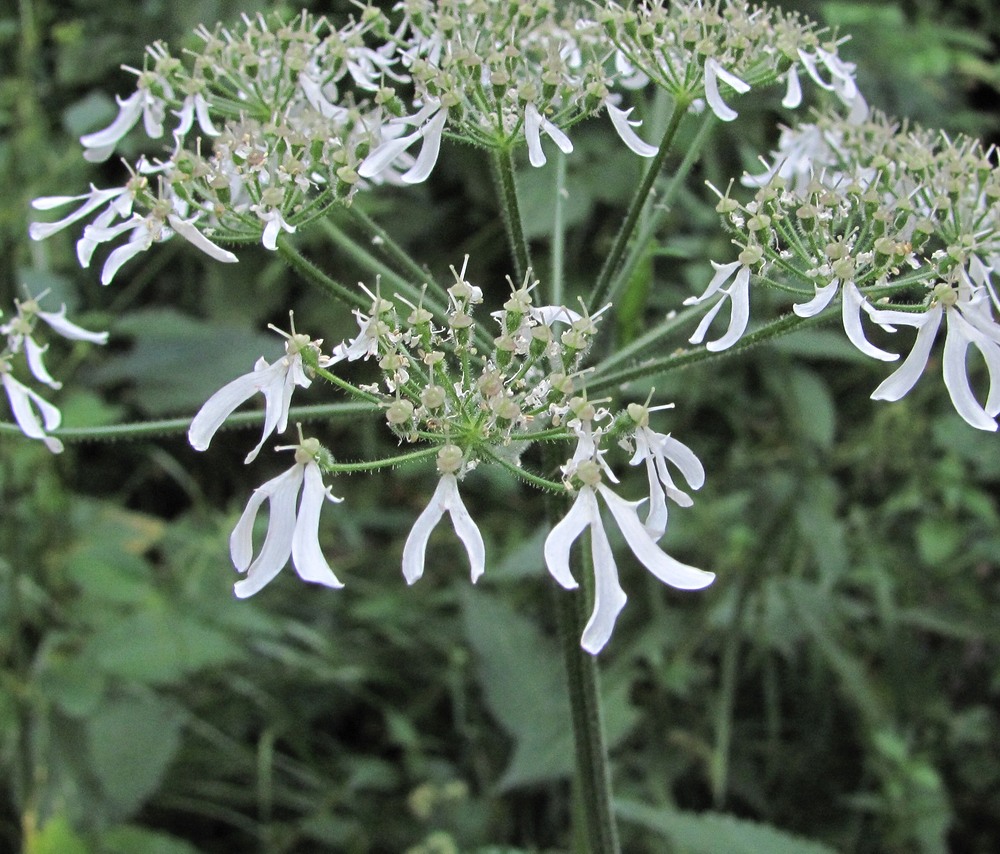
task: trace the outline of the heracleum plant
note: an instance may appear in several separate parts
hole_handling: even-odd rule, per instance
[[[344,24],[312,16],[246,17],[236,26],[200,27],[198,50],[174,54],[161,42],[148,47],[111,125],[81,137],[85,158],[104,162],[139,128],[152,140],[145,155],[122,168],[120,185],[35,199],[44,217],[30,227],[33,240],[72,227],[81,266],[99,265],[102,285],[117,285],[161,241],[181,240],[220,263],[238,263],[241,244],[256,243],[281,255],[300,278],[338,300],[357,320],[357,335],[331,343],[305,313],[289,310],[282,357],[260,361],[209,397],[186,430],[192,447],[209,453],[217,431],[245,401],[264,396],[263,427],[245,462],[273,447],[291,466],[253,491],[229,541],[239,597],[255,595],[289,563],[303,580],[335,589],[351,582],[325,559],[317,536],[323,512],[338,513],[337,475],[412,466],[424,469],[438,484],[402,547],[402,573],[410,585],[423,575],[428,538],[446,514],[467,556],[473,583],[489,569],[491,556],[462,496],[462,478],[477,466],[501,468],[544,497],[550,528],[539,559],[567,592],[556,596],[574,717],[581,832],[595,852],[618,850],[594,664],[626,602],[607,525],[616,527],[632,555],[662,582],[685,591],[727,582],[706,568],[689,566],[669,554],[669,505],[689,506],[707,471],[685,440],[671,434],[670,403],[629,389],[680,368],[815,326],[820,316],[840,311],[846,338],[867,357],[900,364],[870,395],[896,401],[918,382],[943,324],[943,380],[958,413],[974,428],[996,432],[1000,403],[1000,302],[992,275],[1000,263],[1000,173],[979,142],[909,126],[869,109],[839,48],[844,39],[797,16],[735,0],[627,6],[472,0],[404,0],[389,13],[365,6]],[[677,312],[653,317],[629,344],[615,347],[616,307],[642,259],[667,239],[661,231],[670,202],[722,123],[736,122],[742,96],[766,89],[787,110],[814,103],[756,171],[716,192],[720,222],[733,246],[724,257],[706,259],[703,294],[676,293]],[[472,281],[467,258],[456,258],[446,281],[435,278],[392,237],[392,218],[378,225],[355,205],[359,194],[395,195],[432,177],[457,142],[474,147],[492,172],[510,251],[509,275],[502,281]],[[569,296],[564,280],[566,167],[578,125],[605,122],[645,167],[601,268],[582,291]],[[80,329],[40,295],[28,295],[4,324],[0,373],[18,429],[59,453],[63,439],[107,436],[111,428],[59,431],[60,411],[30,385],[59,386],[43,364],[44,332],[101,344],[107,335]],[[309,433],[292,401],[333,392],[348,400],[328,404],[330,416],[349,408],[392,434],[400,451],[387,458],[345,463]],[[518,203],[518,185],[554,156],[558,163],[550,269],[533,268]],[[342,249],[354,241],[331,218],[346,213],[365,236],[353,252],[373,273],[368,282],[347,286],[296,248],[296,234],[312,228]],[[778,316],[750,320],[754,294],[766,289],[786,301]],[[639,495],[620,488],[616,471],[644,465],[649,490]],[[646,106],[654,96],[670,104],[664,131],[653,137]],[[255,545],[255,520],[267,503],[267,534]],[[368,382],[350,382],[342,368],[359,362]],[[674,295],[677,282],[656,280],[653,287]]]

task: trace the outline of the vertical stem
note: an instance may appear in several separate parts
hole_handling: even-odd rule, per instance
[[[560,638],[564,658],[572,717],[576,763],[576,780],[586,838],[591,854],[619,854],[620,848],[615,817],[613,812],[611,784],[596,658],[580,648],[580,640],[586,621],[586,596],[582,590],[572,592],[554,588]]]
[[[494,149],[491,160],[494,178],[498,191],[501,211],[513,258],[517,281],[522,280],[527,270],[531,265],[529,247],[524,235],[517,195],[512,154],[509,149],[500,150]]]
[[[566,180],[566,156],[560,149],[556,157],[556,181],[554,205],[554,215],[551,251],[550,300],[550,305],[564,305],[564,263],[565,241],[565,222],[564,199]]]
[[[579,646],[585,623],[588,600],[592,599],[593,573],[589,547],[580,551],[577,570],[583,574],[584,589],[569,592],[553,585],[552,590],[566,674],[572,721],[575,758],[575,779],[578,808],[573,814],[582,817],[582,824],[577,835],[586,839],[589,854],[620,854],[617,825],[612,805],[612,791],[596,659]],[[560,516],[560,501],[555,495],[546,494],[545,511],[549,522],[554,525]],[[546,449],[546,469],[554,467],[554,451]]]
[[[594,312],[607,301],[611,281],[624,254],[641,212],[664,163],[688,106],[686,102],[678,100],[674,102],[673,110],[659,147],[631,201],[624,220],[617,234],[613,245],[600,272],[588,305],[590,311]]]

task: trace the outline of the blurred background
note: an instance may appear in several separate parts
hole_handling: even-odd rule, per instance
[[[220,432],[210,452],[196,455],[178,432],[132,442],[71,444],[56,458],[39,443],[0,434],[0,851],[40,854],[267,852],[556,852],[570,849],[570,727],[536,500],[502,474],[475,471],[462,489],[488,543],[488,572],[474,590],[452,533],[433,538],[424,580],[407,589],[399,569],[402,540],[435,484],[425,468],[335,479],[332,491],[348,500],[324,513],[320,538],[345,590],[303,586],[289,569],[251,601],[234,600],[227,536],[253,488],[289,465],[278,453],[243,466],[253,432]],[[867,399],[886,371],[855,352],[832,323],[813,334],[656,381],[658,393],[678,405],[654,424],[692,446],[709,473],[692,509],[672,511],[667,551],[719,575],[713,588],[694,595],[666,589],[622,553],[619,565],[630,601],[600,662],[624,848],[630,852],[856,852],[988,854],[1000,848],[1000,445],[956,416],[934,367],[902,401],[891,405]],[[274,254],[240,248],[240,265],[215,265],[177,240],[155,247],[104,288],[75,262],[76,227],[38,244],[27,241],[30,199],[122,183],[121,163],[86,164],[76,139],[115,116],[114,94],[131,92],[144,44],[197,45],[192,28],[275,7],[258,1],[17,0],[0,10],[0,286],[5,312],[24,287],[68,304],[77,323],[113,333],[108,348],[53,345],[49,366],[67,385],[56,398],[68,426],[191,416],[213,390],[281,347],[265,324],[286,325],[290,305],[301,330],[335,343],[354,328],[352,316],[296,281]],[[1000,23],[989,0],[785,3],[854,36],[841,53],[858,64],[859,84],[872,106],[929,126],[1000,141]],[[437,274],[471,254],[470,277],[494,295],[506,292],[503,232],[480,155],[450,145],[427,186],[357,200]],[[705,286],[709,260],[730,257],[703,179],[724,188],[777,139],[777,95],[740,104],[740,122],[724,129],[668,220],[663,252],[645,265],[646,307],[620,306],[618,340],[634,337],[644,311],[663,313]],[[612,238],[639,166],[598,121],[579,128],[569,168],[570,282],[581,286]],[[380,456],[393,448],[378,421],[313,425],[318,435],[343,461]],[[522,185],[527,229],[545,259],[554,176],[547,168]],[[373,280],[307,231],[298,244],[342,281]],[[306,5],[337,19],[349,2]],[[317,384],[296,403],[336,399]],[[137,155],[148,142],[132,135],[125,154]]]

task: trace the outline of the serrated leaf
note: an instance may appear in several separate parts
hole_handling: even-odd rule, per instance
[[[615,800],[615,812],[621,819],[637,824],[670,840],[673,847],[688,854],[763,854],[837,854],[834,848],[797,836],[772,826],[719,813],[708,812],[697,814],[652,807],[635,802]]]

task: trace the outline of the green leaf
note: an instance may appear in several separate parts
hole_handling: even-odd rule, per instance
[[[553,643],[543,636],[529,621],[513,612],[497,598],[480,593],[463,597],[463,610],[467,635],[478,656],[480,685],[491,712],[515,743],[513,754],[498,787],[501,791],[527,784],[566,777],[572,772],[571,720],[560,656]]]
[[[131,314],[114,324],[114,334],[133,336],[136,341],[129,352],[97,368],[90,377],[92,382],[107,385],[130,384],[132,401],[147,414],[159,416],[173,412],[194,411],[213,393],[235,377],[248,373],[259,357],[273,359],[282,353],[281,339],[276,335],[264,335],[240,326],[220,326],[195,320],[170,309],[150,309]]]
[[[168,684],[178,681],[182,676],[208,666],[218,665],[242,656],[242,650],[229,635],[200,621],[196,615],[184,614],[154,599],[143,609],[102,626],[89,640],[84,651],[105,674],[153,685]]]
[[[118,815],[124,817],[134,813],[156,789],[180,745],[180,736],[185,717],[184,711],[173,702],[148,693],[142,693],[111,700],[95,713],[88,722],[88,744],[92,767],[105,797]]]
[[[199,854],[198,849],[188,842],[169,835],[137,826],[125,825],[113,829],[101,835],[101,854],[174,854]]]
[[[25,839],[24,854],[89,854],[90,850],[83,839],[75,833],[67,818],[61,815],[57,815],[47,821],[41,831],[34,834],[28,833]]]
[[[620,818],[655,832],[668,839],[673,846],[687,854],[763,854],[836,854],[835,850],[823,844],[805,839],[774,827],[724,814],[708,812],[697,814],[655,808],[635,802],[616,800],[615,811]]]

